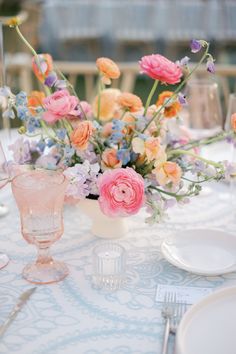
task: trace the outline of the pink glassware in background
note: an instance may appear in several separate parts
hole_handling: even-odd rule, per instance
[[[4,187],[8,182],[9,180],[9,173],[6,160],[1,143],[0,144],[0,189]],[[4,267],[8,264],[9,260],[8,256],[6,254],[0,253],[0,269]]]
[[[38,251],[38,257],[35,263],[26,265],[23,271],[23,277],[30,282],[41,284],[45,284],[59,281],[65,278],[68,274],[68,267],[62,262],[54,261],[49,252],[49,247],[62,236],[64,230],[63,225],[63,214],[62,216],[65,190],[67,185],[67,181],[64,175],[60,172],[45,170],[32,170],[27,172],[20,174],[13,178],[12,185],[13,194],[20,212],[21,222],[21,228],[23,236],[28,243],[37,245]]]

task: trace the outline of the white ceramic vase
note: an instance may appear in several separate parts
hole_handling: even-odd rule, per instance
[[[93,235],[103,238],[110,239],[115,239],[123,237],[129,232],[128,218],[122,217],[114,218],[104,215],[100,209],[99,204],[97,200],[87,199],[79,201],[78,206],[81,211],[88,215],[88,216],[92,221],[91,231]]]

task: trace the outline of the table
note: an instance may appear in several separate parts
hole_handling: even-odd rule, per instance
[[[161,304],[154,301],[157,284],[166,284],[217,288],[225,286],[236,285],[236,273],[213,277],[206,277],[190,274],[171,265],[160,254],[160,244],[164,237],[175,231],[181,232],[182,229],[207,227],[221,229],[231,233],[236,238],[236,224],[233,219],[229,199],[229,189],[225,183],[212,184],[212,193],[192,199],[190,204],[170,210],[170,219],[164,223],[150,227],[145,224],[143,212],[130,219],[131,233],[126,237],[117,241],[125,247],[128,255],[127,266],[127,282],[121,290],[114,292],[99,291],[92,288],[91,281],[91,254],[94,247],[100,240],[89,233],[90,220],[75,207],[66,207],[64,212],[65,230],[63,237],[52,248],[53,256],[66,262],[70,270],[69,276],[63,281],[56,284],[39,286],[0,341],[0,354],[46,354],[160,354],[164,327],[161,315]],[[27,244],[21,236],[18,212],[9,186],[0,191],[0,199],[10,207],[10,213],[5,217],[0,219],[0,250],[7,253],[12,259],[6,268],[0,270],[0,321],[2,322],[21,293],[32,286],[22,278],[21,274],[23,266],[36,257],[36,248]]]

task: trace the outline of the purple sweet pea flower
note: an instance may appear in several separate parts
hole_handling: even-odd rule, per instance
[[[51,72],[45,80],[44,84],[49,87],[53,87],[55,84],[57,80],[57,76],[55,72]]]
[[[176,64],[181,67],[187,66],[189,61],[190,61],[190,58],[186,56],[185,57],[177,61]]]
[[[57,80],[55,83],[55,87],[58,89],[63,89],[67,88],[67,82],[64,80]]]
[[[192,41],[191,39],[190,45],[191,51],[192,53],[196,53],[200,51],[202,49],[202,45],[200,41],[195,39],[193,39]]]
[[[213,74],[215,73],[215,66],[213,60],[208,60],[207,63],[207,71]]]
[[[187,103],[186,96],[181,93],[179,93],[178,95],[178,99],[179,103],[183,106],[188,104]]]

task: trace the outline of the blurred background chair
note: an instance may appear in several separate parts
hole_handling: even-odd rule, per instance
[[[151,84],[148,78],[139,74],[138,61],[142,55],[158,52],[174,60],[178,59],[187,54],[191,56],[189,49],[189,41],[193,38],[203,38],[211,42],[211,51],[216,59],[217,74],[214,79],[218,84],[224,115],[226,111],[230,92],[234,92],[236,88],[235,80],[236,76],[236,53],[235,49],[236,39],[236,1],[230,0],[101,0],[26,0],[16,1],[0,0],[0,16],[9,16],[9,8],[12,12],[13,3],[17,4],[15,11],[26,11],[28,15],[21,27],[22,32],[39,52],[50,52],[54,58],[56,66],[66,75],[68,79],[76,88],[81,99],[92,100],[96,92],[97,72],[94,60],[100,56],[108,56],[118,62],[122,73],[120,80],[113,82],[114,87],[119,86],[122,91],[133,91],[144,99],[148,92]],[[19,88],[28,92],[33,88],[40,88],[31,71],[31,55],[12,29],[4,27],[4,43],[6,55],[7,83],[16,92]],[[209,77],[204,67],[200,67],[194,77],[200,79]]]

